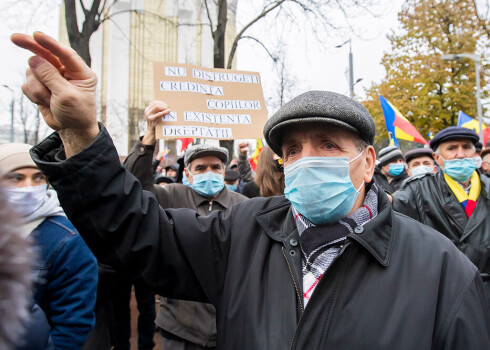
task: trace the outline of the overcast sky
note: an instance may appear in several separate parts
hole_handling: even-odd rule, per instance
[[[330,36],[321,46],[312,35],[305,36],[300,29],[288,35],[284,49],[286,60],[288,77],[295,83],[291,90],[297,93],[313,89],[328,90],[345,94],[349,94],[348,79],[348,59],[349,47],[334,48],[351,37],[354,62],[354,80],[363,79],[355,88],[355,92],[361,99],[364,95],[364,89],[369,87],[374,82],[378,82],[384,77],[384,71],[380,64],[383,53],[390,49],[386,35],[397,28],[397,12],[401,9],[402,0],[379,0],[386,5],[376,10],[382,15],[378,18],[366,15],[355,18],[351,24],[356,28],[357,35],[348,35]],[[57,9],[43,6],[44,1],[32,1],[39,6],[41,14],[29,18],[21,5],[9,10],[8,18],[3,18],[0,22],[0,47],[2,51],[0,58],[0,73],[1,85],[6,85],[18,92],[23,81],[29,53],[15,47],[9,40],[10,32],[30,32],[34,30],[41,30],[57,38],[58,34],[59,13]],[[238,54],[238,69],[261,72],[266,98],[272,96],[277,88],[277,75],[273,69],[271,61],[261,47],[249,40],[240,42]],[[0,85],[0,125],[10,125],[10,104],[12,92]],[[248,18],[238,18],[239,25]],[[256,1],[254,0],[239,0],[239,6],[241,1]],[[5,16],[0,4],[0,12]],[[259,31],[264,29],[257,27]]]

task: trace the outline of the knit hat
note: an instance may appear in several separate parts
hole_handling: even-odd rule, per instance
[[[380,151],[378,156],[380,168],[398,159],[403,159],[403,155],[400,149],[396,146],[390,146],[380,150]]]
[[[22,168],[38,168],[30,156],[29,152],[32,147],[31,145],[20,143],[9,143],[0,145],[0,178],[7,174],[17,169]]]
[[[212,146],[208,144],[199,144],[188,147],[185,152],[184,161],[185,166],[188,167],[191,162],[195,159],[201,158],[207,156],[214,156],[220,159],[225,163],[227,162],[228,158],[228,151],[225,147],[220,147]]]
[[[264,127],[264,136],[268,146],[278,155],[282,155],[282,141],[284,128],[309,123],[319,123],[327,125],[335,125],[343,127],[355,133],[368,144],[372,145],[374,141],[375,131],[375,124],[372,117],[363,105],[352,99],[346,96],[331,92],[325,91],[309,91],[296,97],[284,105],[269,119]]]

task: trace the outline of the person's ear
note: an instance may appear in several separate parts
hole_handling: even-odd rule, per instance
[[[376,156],[375,151],[373,147],[369,145],[364,151],[365,167],[364,179],[365,183],[370,183],[373,177],[375,166]]]

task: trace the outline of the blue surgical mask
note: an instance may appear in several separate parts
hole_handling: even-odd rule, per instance
[[[364,182],[356,191],[350,178],[349,164],[358,158],[362,152],[352,160],[350,162],[348,157],[306,157],[299,160],[292,164],[285,167],[285,196],[291,202],[295,209],[312,222],[318,225],[333,223],[347,216],[352,209]]]
[[[184,172],[182,180],[182,184],[189,187],[193,187],[192,186],[188,180]]]
[[[465,182],[471,177],[477,166],[477,160],[475,157],[471,158],[454,159],[446,160],[441,157],[444,161],[444,172],[450,177],[454,180],[460,182]]]
[[[238,190],[237,189],[237,185],[235,184],[233,184],[229,185],[231,184],[226,184],[226,186],[229,190],[234,191]]]
[[[421,165],[411,169],[412,177],[418,176],[421,175],[432,172],[434,168],[434,166],[427,166]]]
[[[205,197],[209,198],[220,192],[224,187],[224,179],[222,174],[215,173],[210,171],[200,174],[193,175],[189,170],[189,173],[193,179],[193,182],[191,186],[196,192]]]
[[[388,173],[393,176],[397,176],[401,174],[404,170],[405,169],[405,165],[402,163],[397,163],[395,164],[389,164],[389,168]]]

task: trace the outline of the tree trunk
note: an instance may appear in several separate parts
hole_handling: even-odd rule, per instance
[[[89,47],[90,39],[93,33],[97,30],[101,23],[100,19],[100,15],[103,9],[99,10],[101,0],[93,0],[92,7],[88,10],[84,8],[82,10],[84,13],[84,19],[82,27],[82,31],[79,31],[76,6],[75,0],[64,0],[65,6],[65,18],[70,45],[82,58],[89,67],[91,66],[91,57]]]
[[[227,0],[218,0],[218,17],[217,26],[213,36],[214,42],[214,68],[225,68],[225,37],[227,22]]]

